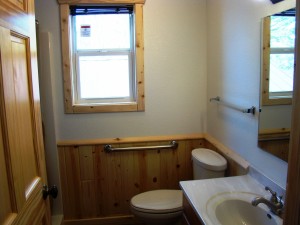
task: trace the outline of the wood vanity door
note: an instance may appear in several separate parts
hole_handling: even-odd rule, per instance
[[[190,204],[185,196],[183,196],[183,225],[204,225],[200,220],[196,214],[196,213]]]
[[[42,132],[39,98],[39,94],[37,66],[35,23],[33,12],[34,1],[12,1],[12,0],[0,5],[0,224],[5,225],[51,225],[49,203],[49,199],[43,200],[42,189],[44,184],[47,184],[45,160],[44,154]],[[10,4],[10,2],[19,3],[26,2],[26,11],[20,11],[20,5]]]

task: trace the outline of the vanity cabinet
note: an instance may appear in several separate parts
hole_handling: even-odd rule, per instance
[[[196,213],[190,204],[185,195],[183,197],[183,218],[182,225],[204,225],[200,220]]]

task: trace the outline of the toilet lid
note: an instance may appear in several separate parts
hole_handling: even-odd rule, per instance
[[[216,152],[209,149],[201,148],[197,148],[199,149],[194,149],[192,152],[192,156],[195,161],[200,164],[203,168],[216,171],[220,171],[225,170],[227,166],[227,162],[225,158]]]
[[[182,210],[183,200],[183,195],[181,190],[153,190],[155,191],[150,191],[139,194],[135,196],[131,199],[131,206],[137,210],[145,212],[154,213],[166,213],[170,212],[181,211]]]

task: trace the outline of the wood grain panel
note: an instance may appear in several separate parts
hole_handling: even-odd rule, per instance
[[[24,0],[8,0],[8,2],[12,3],[12,4],[21,10],[25,12],[26,12],[27,8],[27,2]]]
[[[271,21],[270,17],[265,17],[263,20],[263,43],[262,56],[263,62],[262,67],[262,74],[261,81],[262,85],[261,90],[261,101],[263,106],[268,105],[288,105],[292,104],[292,98],[271,98],[270,93],[269,87],[270,83],[270,54],[271,50],[270,46],[271,46],[270,42],[271,38],[271,28],[270,30],[271,24],[270,26]]]
[[[300,225],[300,191],[299,193],[300,185],[300,123],[300,50],[299,46],[300,42],[300,6],[299,1],[297,1],[296,8],[297,13],[296,20],[296,44],[295,48],[296,52],[296,66],[294,80],[293,106],[292,118],[291,135],[290,149],[289,150],[287,188],[285,208],[284,225]]]
[[[45,162],[40,105],[37,61],[36,38],[34,0],[0,0],[0,91],[0,104],[1,136],[4,149],[0,154],[1,171],[0,175],[0,195],[1,203],[0,224],[29,225],[51,224],[50,217],[50,209],[49,200],[44,200],[42,194],[42,186],[47,183],[46,168]]]
[[[66,224],[76,224],[88,220],[99,221],[100,219],[111,218],[113,225],[120,219],[120,224],[127,224],[122,222],[124,217],[131,216],[130,207],[130,199],[135,195],[142,192],[158,189],[179,189],[179,182],[183,180],[191,180],[193,176],[192,168],[191,151],[196,148],[205,147],[219,150],[212,144],[205,139],[201,139],[182,140],[178,141],[178,149],[150,150],[129,151],[106,153],[103,144],[76,146],[63,146],[59,147],[60,170],[62,181],[64,212]],[[148,146],[165,145],[170,143],[162,138],[162,140],[126,143],[115,143],[112,147]],[[235,175],[244,170],[240,169],[233,169],[239,165],[231,159],[228,174]]]
[[[190,225],[204,225],[197,215],[192,207],[185,196],[183,196],[183,204],[184,220],[185,224]]]
[[[118,1],[112,0],[70,0],[58,0],[60,7],[61,34],[62,50],[63,73],[64,81],[64,97],[65,113],[84,113],[107,112],[117,112],[140,111],[145,111],[144,78],[144,43],[143,20],[143,5],[144,1],[130,0],[122,0]],[[72,69],[72,55],[70,50],[72,47],[71,39],[72,41],[71,28],[72,26],[71,21],[69,5],[76,4],[94,4],[92,3],[101,4],[133,4],[134,6],[135,21],[134,25],[135,29],[135,66],[136,74],[135,79],[136,98],[134,101],[126,103],[94,104],[77,104],[73,100],[73,92],[72,76],[73,78]]]
[[[0,177],[3,179],[0,179],[0,197],[1,201],[0,214],[0,224],[5,224],[6,219],[12,214],[12,207],[9,190],[9,185],[6,166],[7,166],[5,162],[6,160],[4,144],[2,134],[2,121],[1,121],[0,122]],[[1,119],[1,117],[0,116],[0,121]]]
[[[74,217],[77,218],[81,218],[82,213],[81,209],[82,189],[81,191],[80,165],[79,160],[78,147],[74,147],[66,148],[68,149],[64,152],[65,154],[65,177],[61,178],[66,180],[67,187],[64,187],[64,193],[67,193],[67,204],[65,205],[68,213],[64,215],[66,218],[70,218]]]
[[[290,142],[288,138],[287,140],[270,140],[258,141],[258,147],[270,153],[287,162],[288,161],[289,145]]]
[[[36,155],[35,156],[35,152],[34,133],[28,131],[33,131],[33,122],[31,106],[31,97],[29,84],[30,84],[28,72],[27,68],[26,53],[27,55],[26,48],[27,44],[25,40],[17,37],[12,36],[11,39],[13,69],[14,71],[14,86],[16,102],[16,117],[14,118],[16,129],[14,135],[18,136],[18,154],[20,154],[22,161],[17,162],[18,166],[23,166],[19,169],[22,171],[26,170],[26,173],[23,173],[23,179],[24,185],[26,190],[30,190],[35,180],[38,175],[38,168],[36,164],[34,164]],[[28,196],[26,193],[26,199]]]
[[[97,192],[96,186],[96,182],[93,180],[89,181],[82,181],[81,184],[81,189],[84,194],[85,195],[81,195],[82,199],[81,200],[81,208],[82,214],[89,218],[94,218],[98,216],[97,213],[97,207],[96,190]]]
[[[89,3],[89,4],[93,3],[102,4],[144,4],[145,2],[145,0],[58,0],[56,1],[60,4],[85,4]]]
[[[80,168],[81,180],[93,180],[95,176],[94,173],[94,159],[93,155],[95,152],[93,147],[91,146],[81,146],[83,147],[79,147],[79,154]]]

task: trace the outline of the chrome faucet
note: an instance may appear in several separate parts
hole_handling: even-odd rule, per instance
[[[273,213],[276,215],[280,215],[282,214],[284,205],[283,206],[282,196],[278,197],[276,192],[273,191],[273,190],[266,186],[265,189],[266,190],[270,192],[272,196],[270,196],[272,197],[268,200],[263,197],[257,197],[253,199],[251,203],[252,203],[253,206],[257,206],[258,204],[262,203],[268,206],[272,213]]]

